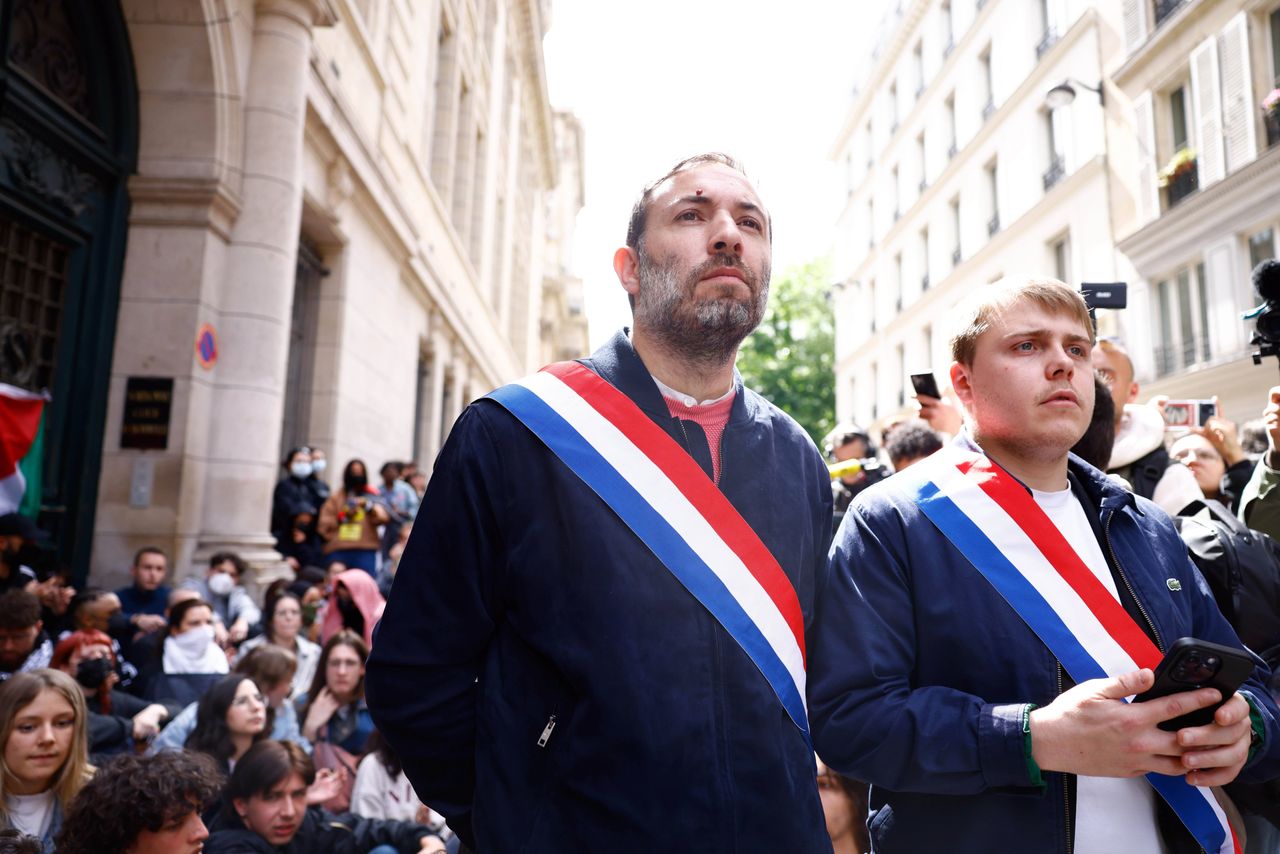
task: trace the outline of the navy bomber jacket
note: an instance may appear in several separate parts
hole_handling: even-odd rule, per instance
[[[1041,786],[1033,782],[1022,725],[1026,704],[1047,705],[1071,683],[1054,656],[996,591],[907,497],[887,482],[866,490],[851,505],[831,549],[832,572],[817,592],[817,630],[810,633],[809,701],[815,747],[828,766],[872,783],[869,828],[876,852],[1071,852],[1074,827],[1074,775],[1046,772]],[[1122,573],[1121,602],[1162,650],[1182,636],[1241,647],[1167,515],[1148,500],[1133,495],[1075,456],[1069,457],[1069,477],[1078,497],[1096,510],[1096,526],[1113,571]],[[1275,704],[1265,688],[1267,669],[1259,658],[1256,671],[1243,688],[1265,729],[1264,739],[1237,779],[1255,783],[1280,773],[1280,725]],[[1159,798],[1159,825],[1171,852],[1201,849]],[[956,442],[976,450],[963,435]]]
[[[811,748],[756,667],[725,631],[597,496],[516,419],[493,400],[481,399],[465,409],[441,450],[376,636],[366,681],[369,708],[419,793],[478,854],[557,851],[829,852]],[[817,577],[825,571],[832,507],[827,470],[814,444],[794,421],[736,380],[739,389],[722,439],[720,488],[772,552],[795,587],[807,627],[811,626]],[[687,450],[702,436],[696,425],[675,421],[627,336],[621,332],[583,363],[636,402],[641,410]]]

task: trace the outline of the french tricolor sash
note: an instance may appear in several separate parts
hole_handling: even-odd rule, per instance
[[[1070,545],[1023,485],[984,455],[949,446],[892,479],[1010,605],[1059,660],[1076,683],[1156,666],[1163,655]],[[1215,854],[1238,854],[1241,850],[1225,815],[1210,788],[1189,786],[1184,777],[1149,773],[1146,778],[1174,810],[1204,849]]]
[[[539,372],[488,394],[517,418],[607,504],[739,644],[763,674],[789,716],[808,740],[803,617],[796,592],[785,573],[762,541],[688,453],[623,394],[599,376],[576,362],[552,364]]]

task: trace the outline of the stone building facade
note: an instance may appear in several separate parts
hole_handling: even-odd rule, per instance
[[[261,566],[277,559],[268,533],[271,495],[285,448],[306,443],[327,450],[332,481],[347,460],[415,459],[427,467],[466,402],[544,362],[586,351],[580,288],[565,264],[575,214],[582,201],[582,138],[573,116],[557,116],[549,105],[541,49],[550,11],[548,0],[130,0],[89,4],[99,20],[83,22],[65,8],[83,4],[18,0],[5,6],[6,73],[35,106],[19,110],[13,93],[0,106],[9,152],[19,135],[56,140],[41,124],[41,98],[108,143],[83,153],[51,140],[49,158],[93,176],[91,223],[68,207],[61,259],[67,297],[51,320],[48,425],[60,431],[45,467],[43,523],[79,577],[106,587],[124,579],[133,551],[146,544],[164,548],[181,577],[215,549],[232,548]],[[58,235],[47,221],[72,189],[24,186],[11,158],[0,183],[0,227]],[[80,64],[84,109],[59,89],[63,66],[40,58],[51,45]],[[163,448],[137,448],[138,421],[163,423]],[[23,247],[9,234],[8,267]],[[138,406],[140,388],[163,405]]]

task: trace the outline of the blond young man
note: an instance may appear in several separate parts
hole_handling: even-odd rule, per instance
[[[967,324],[952,342],[951,382],[966,411],[966,430],[952,446],[858,497],[836,535],[811,637],[809,701],[816,750],[832,769],[872,783],[870,832],[876,852],[1106,851],[1173,852],[1230,844],[1230,833],[1206,788],[1237,779],[1261,779],[1280,770],[1280,732],[1261,661],[1246,686],[1219,709],[1210,724],[1167,733],[1156,724],[1219,701],[1218,691],[1205,689],[1133,705],[1124,700],[1152,686],[1150,669],[1081,660],[1092,648],[1118,651],[1150,666],[1169,643],[1184,636],[1240,647],[1164,513],[1067,452],[1088,427],[1093,406],[1092,328],[1082,299],[1059,281],[1000,283],[983,293],[960,321]],[[1098,638],[1075,603],[1097,609],[1096,625],[1137,627]],[[1078,679],[1091,665],[1104,676]],[[1166,789],[1183,810],[1166,807]]]

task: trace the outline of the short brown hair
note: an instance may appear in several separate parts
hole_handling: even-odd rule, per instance
[[[288,649],[269,643],[265,643],[252,649],[236,663],[234,670],[251,678],[263,692],[292,680],[297,670],[297,656]]]
[[[661,185],[674,176],[684,171],[706,165],[722,165],[734,170],[749,178],[741,163],[730,155],[719,152],[705,152],[686,158],[675,165],[664,175],[645,186],[640,196],[633,206],[626,236],[626,245],[638,251],[646,228],[648,210],[655,192]],[[772,235],[771,221],[766,213],[762,212],[769,225],[767,231],[771,241]]]
[[[1079,322],[1091,341],[1094,336],[1093,324],[1083,297],[1063,282],[1049,278],[1029,278],[1021,281],[1002,279],[983,289],[962,309],[961,322],[965,324],[951,339],[951,351],[953,360],[967,366],[972,364],[978,340],[1002,313],[1020,302],[1029,301],[1054,314],[1064,314]]]
[[[212,760],[203,754],[186,751],[165,751],[149,757],[126,754],[113,757],[80,791],[73,802],[57,838],[57,851],[61,854],[96,854],[125,851],[136,842],[143,831],[156,832],[194,812],[202,812],[217,800],[223,778]]]
[[[255,795],[263,795],[287,778],[292,773],[298,773],[308,787],[315,781],[315,763],[300,746],[290,741],[281,741],[268,739],[253,744],[237,762],[226,787],[226,802],[229,810],[231,800],[247,800]]]
[[[41,621],[41,606],[38,598],[32,593],[20,588],[12,588],[0,594],[0,629],[14,630],[19,629],[29,629]]]

